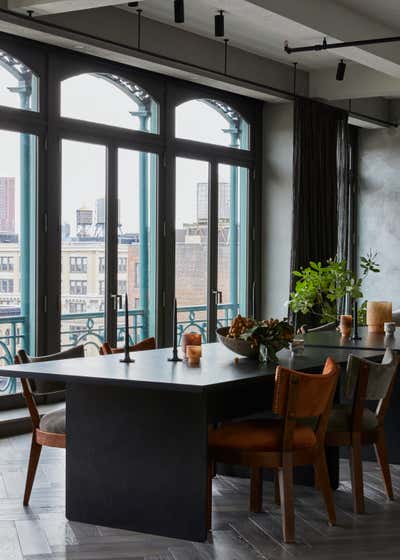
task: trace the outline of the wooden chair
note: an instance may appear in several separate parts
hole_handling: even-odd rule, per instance
[[[150,337],[145,339],[138,343],[134,345],[130,346],[129,351],[132,352],[147,350],[151,350],[156,349],[156,342],[154,337]],[[108,342],[104,342],[101,347],[99,351],[100,355],[106,355],[120,353],[124,353],[124,348],[119,347],[114,349]]]
[[[271,420],[256,420],[230,423],[209,431],[208,484],[208,524],[211,529],[212,466],[214,461],[224,463],[244,465],[251,467],[250,511],[255,512],[262,512],[262,471],[264,467],[274,469],[278,475],[284,542],[295,542],[295,525],[293,495],[293,468],[296,466],[313,464],[319,487],[324,497],[330,523],[334,524],[336,520],[334,506],[327,467],[324,446],[325,434],[340,369],[333,360],[328,357],[322,374],[305,374],[277,366],[273,410],[279,417]],[[316,429],[297,421],[314,416],[316,420]]]
[[[350,461],[354,508],[355,513],[365,513],[363,485],[362,446],[373,444],[375,449],[376,456],[381,469],[387,497],[393,501],[393,491],[387,453],[384,421],[396,379],[396,373],[399,361],[397,356],[389,348],[380,364],[349,355],[343,394],[346,399],[352,399],[351,404],[334,405],[328,424],[326,439],[326,446],[348,446],[350,450]],[[375,411],[371,410],[365,406],[365,401],[379,401]]]
[[[35,397],[65,391],[65,384],[41,379],[21,379],[24,396],[30,413],[33,429],[31,448],[23,502],[24,506],[28,506],[35,477],[41,452],[43,446],[62,448],[66,448],[66,420],[65,407],[50,413],[40,416],[36,402]],[[81,345],[56,354],[38,357],[31,357],[23,350],[19,350],[15,358],[15,363],[19,364],[84,357],[84,347]]]

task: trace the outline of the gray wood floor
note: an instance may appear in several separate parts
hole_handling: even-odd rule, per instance
[[[0,560],[120,560],[124,559],[147,560],[246,560],[267,559],[348,560],[357,558],[381,560],[398,558],[400,547],[400,466],[393,467],[392,472],[397,501],[388,503],[383,492],[380,476],[375,463],[365,463],[366,515],[360,516],[353,515],[347,465],[342,463],[342,485],[335,494],[338,522],[336,527],[328,527],[325,514],[319,494],[312,488],[296,487],[296,503],[297,545],[282,545],[279,509],[273,505],[271,484],[265,484],[264,513],[255,515],[247,513],[249,484],[247,480],[217,476],[214,482],[213,492],[214,506],[213,530],[206,543],[200,544],[69,522],[64,518],[64,451],[54,449],[44,449],[29,509],[23,508],[21,503],[30,438],[24,435],[0,440]]]

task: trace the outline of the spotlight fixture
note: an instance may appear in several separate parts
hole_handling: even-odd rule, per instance
[[[184,0],[174,0],[174,13],[175,23],[184,23]]]
[[[345,64],[343,59],[340,59],[342,60],[338,63],[336,75],[336,80],[339,81],[343,81],[345,73],[346,68],[346,64]]]
[[[219,13],[215,16],[215,37],[224,37],[224,11],[219,9]]]

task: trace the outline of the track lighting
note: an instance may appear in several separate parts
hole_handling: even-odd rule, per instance
[[[343,81],[345,73],[346,68],[346,64],[345,64],[343,59],[338,63],[336,75],[336,80],[339,81]]]
[[[174,13],[175,23],[184,23],[184,0],[174,0]]]
[[[224,11],[222,10],[221,9],[217,15],[215,15],[215,36],[218,37],[224,37]]]

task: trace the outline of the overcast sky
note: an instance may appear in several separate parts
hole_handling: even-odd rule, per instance
[[[62,221],[71,224],[73,234],[75,233],[76,209],[80,207],[95,209],[95,199],[105,197],[105,149],[101,146],[67,141],[63,141],[63,158],[62,183],[63,195]],[[137,110],[135,103],[126,95],[104,80],[86,75],[72,78],[62,83],[62,115],[129,128],[137,128],[137,118],[131,116],[129,112]],[[178,108],[176,119],[176,132],[178,137],[193,138],[217,144],[229,145],[229,134],[222,132],[227,126],[226,121],[212,109],[200,102],[190,102]],[[119,192],[121,219],[123,230],[127,232],[138,231],[138,153],[134,151],[121,150],[119,154]],[[208,172],[206,162],[179,160],[177,164],[177,227],[181,227],[183,223],[193,221],[196,216],[196,183],[207,181]],[[16,177],[17,191],[16,209],[19,207],[19,134],[0,131],[0,176]],[[11,75],[0,67],[0,105],[19,107],[18,95],[8,91],[7,87],[18,85]],[[219,181],[224,182],[229,180],[229,168],[221,165]],[[19,215],[16,219],[19,224]]]

